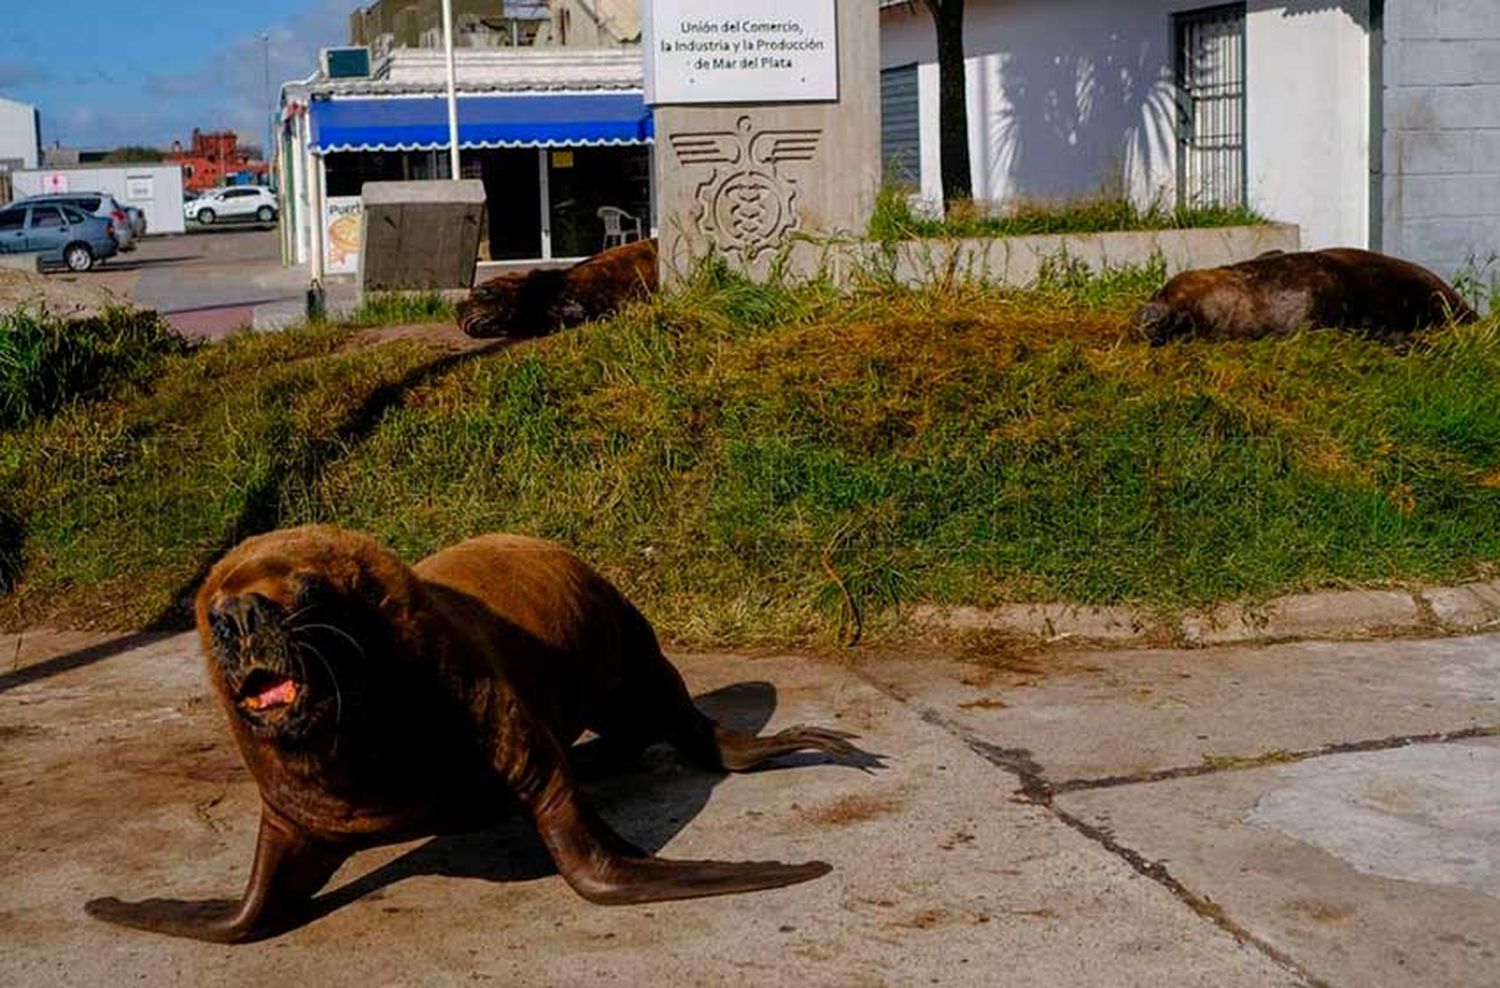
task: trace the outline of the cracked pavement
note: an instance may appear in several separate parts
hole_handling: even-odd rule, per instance
[[[0,984],[263,984],[266,978],[424,985],[490,982],[535,984],[800,982],[810,984],[1305,985],[1469,985],[1492,984],[1500,911],[1500,636],[1185,650],[1056,652],[1030,656],[860,656],[843,665],[793,657],[673,656],[708,710],[739,726],[770,729],[802,721],[853,730],[890,765],[874,775],[799,759],[780,769],[721,779],[689,769],[666,750],[653,751],[637,771],[590,788],[591,798],[630,839],[671,856],[830,861],[833,874],[794,889],[623,909],[588,905],[569,892],[523,826],[358,854],[328,885],[309,924],[264,944],[233,948],[166,939],[94,923],[80,908],[92,896],[221,895],[237,892],[248,870],[257,798],[205,687],[192,636],[0,635],[0,943]]]

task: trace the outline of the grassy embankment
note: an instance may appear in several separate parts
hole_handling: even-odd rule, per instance
[[[897,634],[896,603],[1070,599],[1171,609],[1317,587],[1454,580],[1494,571],[1500,545],[1500,323],[1436,332],[1404,354],[1331,331],[1248,344],[1185,344],[1152,351],[1131,337],[1128,312],[1161,279],[1158,271],[1085,279],[1062,268],[1035,290],[875,291],[843,297],[820,285],[785,290],[708,274],[686,292],[576,332],[477,355],[441,357],[415,342],[350,350],[348,330],[329,328],[238,340],[159,358],[151,372],[116,383],[112,394],[0,434],[0,502],[10,506],[9,545],[22,566],[0,613],[8,623],[47,621],[132,626],[168,617],[214,555],[251,532],[318,519],[368,529],[410,559],[479,531],[514,530],[556,538],[597,563],[678,641],[745,644],[834,639],[848,619],[843,584],[864,613],[868,638]]]

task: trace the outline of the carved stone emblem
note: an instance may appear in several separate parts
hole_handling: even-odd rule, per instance
[[[809,162],[815,157],[822,132],[818,130],[767,130],[757,132],[749,115],[739,118],[736,131],[673,134],[669,139],[683,167],[712,169],[697,187],[694,217],[698,229],[718,248],[751,262],[766,251],[776,248],[799,224],[796,179],[782,173],[781,165],[790,162]]]

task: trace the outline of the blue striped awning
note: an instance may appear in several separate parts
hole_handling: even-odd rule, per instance
[[[623,145],[649,144],[654,138],[653,120],[640,92],[614,93],[535,93],[459,97],[460,146],[467,149]],[[311,140],[313,152],[433,150],[449,146],[447,103],[445,97],[416,97],[315,100],[311,106]]]

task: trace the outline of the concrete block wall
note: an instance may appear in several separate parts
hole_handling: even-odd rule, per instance
[[[1500,253],[1500,0],[1386,0],[1384,53],[1383,214],[1382,246],[1387,252],[1407,257],[1449,278],[1473,257],[1481,262]]]

